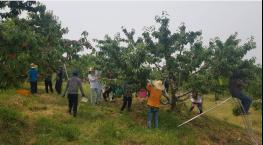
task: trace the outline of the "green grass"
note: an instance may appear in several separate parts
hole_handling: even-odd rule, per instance
[[[133,112],[120,112],[122,101],[121,97],[115,102],[101,102],[98,106],[93,106],[89,103],[80,102],[78,114],[76,118],[70,116],[67,112],[67,97],[63,98],[55,94],[43,94],[27,97],[14,94],[15,90],[8,90],[5,92],[0,93],[0,145],[48,145],[52,144],[57,145],[204,145],[208,144],[213,145],[229,144],[238,145],[245,145],[250,143],[245,131],[242,127],[242,123],[238,123],[240,118],[232,116],[231,101],[208,114],[193,121],[186,125],[179,128],[177,126],[186,120],[194,116],[198,112],[187,113],[188,105],[189,101],[181,113],[177,113],[168,111],[166,106],[162,106],[159,113],[159,129],[146,129],[147,107],[137,102],[135,98],[132,108]],[[262,115],[258,112],[253,110],[251,116],[255,126],[261,129]],[[212,98],[206,97],[204,106],[204,110],[214,105]],[[89,90],[86,84],[84,88],[86,95],[88,95]],[[258,137],[262,140],[261,136],[262,132],[258,132]],[[40,87],[40,92],[43,92],[43,87]]]
[[[207,113],[208,115],[219,119],[227,122],[244,128],[244,125],[242,120],[242,116],[234,116],[232,112],[233,107],[234,109],[235,103],[233,99],[231,99],[231,100],[220,106],[215,110],[211,112]],[[262,134],[262,113],[261,111],[257,111],[252,107],[251,106],[249,118],[252,121],[253,129],[260,134]],[[211,107],[212,106],[216,105],[214,101],[213,102],[213,97],[209,96],[205,96],[204,105],[204,109],[207,109]],[[221,99],[222,101],[225,99]]]
[[[19,138],[23,136],[23,132],[26,130],[27,126],[26,120],[25,119],[22,115],[21,113],[16,110],[9,108],[8,108],[4,106],[0,106],[0,144],[12,144],[17,145],[24,144],[25,142],[24,138]]]

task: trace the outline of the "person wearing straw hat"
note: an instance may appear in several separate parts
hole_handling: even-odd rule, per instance
[[[160,103],[160,99],[163,94],[164,88],[164,86],[161,80],[156,80],[148,82],[146,89],[148,90],[150,95],[149,96],[147,103],[148,107],[149,106],[147,122],[147,127],[150,128],[151,128],[152,124],[152,120],[154,115],[155,127],[156,128],[158,128],[158,115]]]
[[[28,72],[28,76],[30,84],[31,93],[33,94],[37,93],[37,78],[38,76],[37,65],[36,65],[33,63],[31,63],[30,66],[30,68]]]
[[[89,68],[89,71],[90,75],[89,73],[88,78],[90,85],[91,93],[90,98],[91,102],[93,105],[97,104],[100,99],[101,95],[101,88],[99,82],[99,78],[98,74],[96,74],[95,68],[91,68],[93,67]]]

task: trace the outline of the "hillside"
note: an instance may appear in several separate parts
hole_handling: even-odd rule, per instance
[[[121,113],[119,111],[122,101],[120,98],[115,102],[102,102],[97,106],[92,106],[88,103],[80,103],[78,115],[75,119],[67,114],[67,99],[53,94],[45,94],[42,89],[39,96],[23,96],[15,94],[15,90],[9,90],[0,93],[0,144],[3,145],[76,145],[221,145],[225,144],[232,145],[249,145],[250,141],[246,134],[245,130],[239,126],[227,122],[219,119],[211,115],[203,116],[180,128],[176,128],[179,124],[197,114],[194,113],[175,113],[169,112],[167,107],[163,106],[160,111],[159,122],[160,128],[151,130],[146,128],[146,119],[147,109],[145,105],[137,103],[135,98],[132,108],[132,112],[125,112]],[[260,131],[257,138],[262,139]]]

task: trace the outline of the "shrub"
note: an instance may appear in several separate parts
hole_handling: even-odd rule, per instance
[[[252,106],[253,106],[255,110],[262,110],[262,100],[260,99],[253,101]]]

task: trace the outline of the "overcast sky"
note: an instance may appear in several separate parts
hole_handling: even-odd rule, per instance
[[[144,26],[150,26],[155,25],[154,17],[161,14],[162,11],[167,11],[170,17],[170,25],[171,31],[175,32],[182,21],[186,25],[188,30],[194,30],[192,31],[202,30],[204,43],[207,45],[209,40],[217,36],[224,40],[231,34],[237,31],[240,39],[244,42],[253,35],[257,44],[257,48],[248,53],[247,58],[249,58],[253,56],[257,58],[257,63],[262,64],[262,1],[231,1],[233,2],[221,1],[216,2],[208,1],[150,1],[111,1],[108,0],[104,1],[42,1],[46,5],[48,10],[52,10],[57,17],[58,15],[63,27],[69,27],[69,33],[63,37],[73,39],[79,39],[80,35],[84,30],[88,31],[90,41],[95,38],[99,39],[103,39],[106,33],[112,36],[118,32],[121,32],[121,26],[124,26],[128,29],[135,28],[137,36],[142,33]]]

